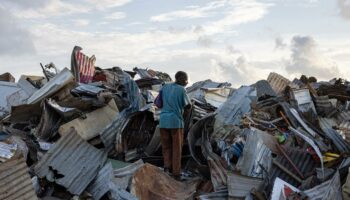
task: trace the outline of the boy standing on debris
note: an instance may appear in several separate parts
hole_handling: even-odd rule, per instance
[[[190,101],[186,93],[185,87],[188,83],[188,77],[186,73],[182,71],[178,71],[175,75],[175,83],[165,84],[162,89],[162,99],[163,105],[162,110],[160,116],[160,124],[159,122],[162,149],[164,160],[164,170],[168,173],[171,169],[173,175],[176,179],[180,179],[181,173],[181,161],[182,149],[184,133],[184,118],[188,113],[188,112],[191,107]]]

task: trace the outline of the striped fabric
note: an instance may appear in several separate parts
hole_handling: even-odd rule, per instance
[[[72,66],[72,70],[74,73],[76,80],[81,83],[88,83],[92,82],[94,76],[95,70],[95,63],[96,59],[94,55],[89,58],[89,57],[85,55],[80,51],[82,50],[80,47],[78,48],[75,47],[73,50],[72,56],[74,55]]]

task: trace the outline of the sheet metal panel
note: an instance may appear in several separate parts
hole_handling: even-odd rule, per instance
[[[70,82],[73,81],[74,78],[71,72],[66,68],[63,69],[63,70],[47,83],[41,88],[34,93],[27,101],[28,104],[32,104],[36,103],[40,101],[44,98],[49,96],[53,94],[62,88]]]
[[[35,164],[34,170],[38,177],[42,178],[46,177],[49,181],[54,182],[65,187],[70,192],[73,194],[80,195],[85,190],[88,185],[95,177],[100,169],[104,164],[107,158],[106,154],[92,146],[84,140],[73,130],[71,132],[61,137],[36,165]]]
[[[271,72],[268,77],[267,80],[270,84],[272,88],[277,94],[281,94],[285,88],[287,86],[291,84],[291,81],[281,75],[274,72]]]
[[[345,153],[350,152],[350,146],[348,142],[342,138],[340,134],[332,128],[336,125],[336,124],[334,120],[327,118],[319,118],[319,124],[321,128],[326,135],[333,143],[336,147],[341,153]]]
[[[38,199],[34,190],[31,179],[28,173],[28,168],[23,158],[19,158],[21,159],[16,159],[8,161],[4,163],[0,164],[0,199],[5,200],[36,200]]]
[[[254,178],[237,174],[229,174],[228,177],[228,188],[229,196],[232,197],[238,197],[242,198],[248,195],[253,188],[254,188],[257,190],[259,190],[263,183],[263,180],[258,178]]]

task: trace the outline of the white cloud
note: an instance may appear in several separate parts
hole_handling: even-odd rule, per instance
[[[100,10],[104,10],[108,8],[117,7],[123,6],[133,1],[131,0],[85,0],[92,5],[97,9]]]
[[[318,51],[317,45],[315,41],[312,37],[308,36],[294,36],[292,39],[291,51],[291,55],[290,59],[287,64],[286,68],[287,72],[299,77],[302,73],[308,76],[314,76],[320,79],[330,79],[341,75],[338,67],[336,63],[328,58],[327,58],[322,54]]]
[[[76,20],[72,20],[76,26],[83,27],[89,25],[90,21],[85,19],[74,19]]]
[[[219,1],[215,1],[208,3],[202,7],[196,6],[190,6],[183,10],[179,10],[161,14],[160,15],[152,16],[150,20],[152,21],[159,22],[163,22],[175,20],[180,19],[186,19],[201,18],[210,16],[211,12],[215,10],[216,9],[221,8],[225,5],[226,1],[225,0],[221,0]]]
[[[110,8],[122,6],[126,4],[131,2],[133,0],[79,0],[75,1],[53,0],[36,0],[32,2],[31,0],[29,4],[28,1],[22,0],[13,1],[11,0],[3,0],[0,5],[7,8],[13,12],[16,16],[20,18],[33,19],[44,19],[55,16],[63,16],[82,13],[86,13],[94,11],[103,11]]]
[[[35,54],[35,49],[34,44],[32,40],[32,36],[29,31],[21,27],[18,22],[12,14],[6,10],[0,7],[0,56],[6,55],[10,55],[17,56],[24,54]]]
[[[122,19],[126,17],[126,14],[123,12],[116,12],[112,13],[106,16],[105,19],[111,20],[115,20]]]
[[[349,20],[350,20],[350,0],[338,0],[338,6],[340,10],[340,14],[344,19]]]
[[[283,40],[283,38],[279,36],[280,37],[275,38],[275,49],[284,49],[288,46],[287,45]]]

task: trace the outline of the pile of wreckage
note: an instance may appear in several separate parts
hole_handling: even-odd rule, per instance
[[[53,63],[42,66],[44,76],[21,76],[17,83],[10,73],[0,74],[0,115],[1,119],[0,146],[0,199],[129,199],[270,199],[274,200],[289,199],[350,199],[350,177],[348,172],[350,165],[350,83],[341,79],[334,79],[327,82],[318,82],[316,78],[303,76],[291,81],[276,73],[271,73],[266,80],[261,80],[252,85],[235,89],[227,82],[221,83],[208,80],[198,82],[187,88],[187,92],[192,102],[191,116],[185,120],[186,139],[182,159],[182,181],[177,181],[162,170],[163,163],[158,125],[160,110],[152,104],[162,85],[172,81],[168,74],[148,69],[135,68],[130,72],[117,67],[102,69],[94,65],[97,58],[84,55],[79,47],[74,47],[71,58],[71,69],[58,70]]]

